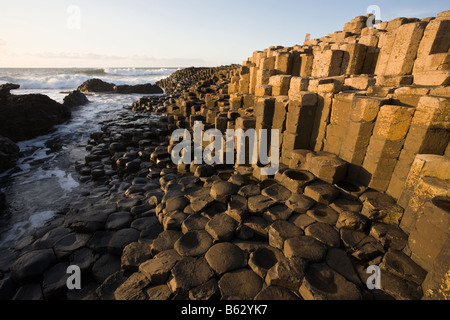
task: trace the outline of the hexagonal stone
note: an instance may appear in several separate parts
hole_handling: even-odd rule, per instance
[[[80,248],[85,246],[88,242],[91,236],[91,235],[87,234],[71,233],[61,239],[55,244],[54,249],[55,254],[58,259],[62,259],[68,256]]]
[[[315,220],[319,222],[326,223],[331,225],[335,225],[338,219],[338,213],[329,207],[321,205],[319,205],[312,208],[313,209],[307,211],[307,214]]]
[[[172,293],[168,286],[165,284],[163,285],[162,285],[150,287],[145,290],[148,300],[153,301],[163,301],[167,300],[171,297]]]
[[[104,254],[95,262],[92,268],[92,275],[94,279],[101,283],[102,283],[111,275],[115,273],[120,270],[121,266],[120,258],[116,256],[109,254]]]
[[[281,204],[268,208],[263,214],[263,218],[270,222],[274,222],[278,220],[288,220],[292,214],[292,210],[286,206],[282,204]]]
[[[238,270],[226,273],[222,276],[218,283],[219,288],[221,292],[222,298],[228,299],[251,300],[259,293],[262,287],[263,283],[260,277],[251,270],[247,269]]]
[[[238,222],[242,222],[248,214],[248,206],[247,199],[244,197],[238,195],[234,195],[230,197],[230,201],[228,203],[228,208],[226,212],[228,215]]]
[[[308,197],[302,194],[293,193],[289,199],[285,202],[286,206],[290,208],[294,212],[298,213],[303,214],[307,212],[307,210],[311,209],[316,203],[315,201]]]
[[[232,183],[224,181],[217,181],[212,184],[212,186],[210,192],[210,196],[214,199],[221,202],[227,202],[227,201],[231,195],[236,194],[238,190],[238,186]]]
[[[110,215],[107,220],[105,226],[106,229],[111,230],[118,230],[129,227],[133,219],[133,216],[128,212],[118,212]]]
[[[203,230],[204,230],[209,220],[208,218],[198,214],[194,214],[189,216],[183,221],[181,228],[182,232],[185,234],[190,231]]]
[[[95,291],[100,300],[115,300],[114,293],[117,288],[126,281],[127,278],[124,276],[123,272],[119,271],[112,274],[103,282],[101,286],[98,287]]]
[[[20,284],[32,280],[41,278],[45,270],[49,268],[56,260],[55,256],[52,249],[42,249],[28,252],[19,257],[11,266],[11,276],[14,281]]]
[[[82,272],[89,272],[99,256],[92,250],[88,248],[82,248],[74,252],[70,258],[70,264],[72,265],[76,265],[80,268]]]
[[[268,238],[268,230],[269,224],[267,220],[261,217],[251,216],[250,216],[245,219],[243,225],[249,228],[254,231],[254,233],[262,237]]]
[[[68,278],[69,274],[67,273],[68,263],[59,263],[54,266],[46,271],[43,276],[42,288],[43,294],[45,299],[52,299],[61,298],[65,297],[65,294],[67,290],[67,284],[66,282]]]
[[[342,276],[325,264],[315,264],[310,266],[299,290],[300,293],[303,299],[308,300],[361,300],[361,293],[356,285],[348,281]]]
[[[206,258],[201,258],[185,257],[177,263],[171,271],[172,277],[168,284],[171,289],[175,294],[179,293],[183,294],[187,294],[189,290],[202,284],[206,282],[211,279],[214,275],[213,270],[209,266],[205,259]]]
[[[152,243],[152,252],[154,256],[160,252],[168,250],[175,248],[174,247],[175,242],[183,235],[181,232],[172,230],[162,231],[158,236]]]
[[[28,301],[42,300],[44,299],[41,286],[39,283],[30,283],[32,284],[27,284],[19,288],[11,300]]]
[[[233,219],[224,213],[220,214],[216,214],[206,225],[205,230],[217,241],[228,241],[232,239],[235,231],[238,225],[238,223]]]
[[[336,224],[336,228],[341,229],[341,228],[345,228],[358,231],[364,231],[368,223],[369,222],[367,218],[357,213],[349,211],[345,211],[341,213],[340,214],[338,220]]]
[[[129,244],[138,240],[140,234],[137,230],[130,228],[126,229],[123,229],[116,232],[114,234],[111,238],[111,239],[108,245],[108,251],[113,254],[120,255],[122,254],[124,248]]]
[[[322,155],[315,156],[310,153],[307,157],[307,162],[308,168],[315,176],[324,181],[328,183],[333,184],[340,182],[345,179],[347,172],[348,167],[348,163],[334,156]]]
[[[135,229],[139,231],[143,231],[153,229],[158,225],[159,225],[159,222],[156,216],[151,216],[149,217],[144,217],[136,219],[131,223],[131,228]]]
[[[191,207],[193,211],[197,213],[201,212],[206,209],[213,203],[214,203],[214,199],[211,196],[207,195],[202,195],[204,196],[200,196],[191,198]]]
[[[196,231],[192,231],[188,232],[182,236],[176,241],[174,245],[174,249],[182,256],[186,257],[187,256],[196,257],[201,256],[208,251],[212,244],[213,240],[209,234],[204,230],[198,230]]]
[[[293,224],[287,221],[279,220],[270,225],[269,230],[269,244],[273,247],[280,249],[283,249],[283,244],[287,239],[304,235],[304,232],[299,228]]]
[[[421,285],[425,279],[427,272],[423,269],[407,256],[402,252],[394,250],[389,250],[384,256],[380,268],[406,280],[415,282],[417,285]]]
[[[214,278],[201,285],[194,288],[189,291],[189,299],[193,300],[202,301],[206,301],[211,300],[217,298],[220,294],[219,288],[216,279],[215,280]]]
[[[171,270],[176,263],[183,258],[174,250],[166,250],[168,251],[163,251],[157,254],[154,258],[147,261],[143,263],[139,266],[139,271],[147,277],[152,284],[164,284],[167,280],[170,274]]]
[[[108,245],[110,240],[114,233],[113,231],[103,230],[104,231],[99,231],[95,232],[89,241],[87,245],[87,247],[99,253],[106,253],[108,250]]]
[[[316,201],[325,205],[328,205],[334,201],[339,195],[339,191],[333,186],[327,183],[318,181],[311,184],[305,187],[304,195],[309,197]]]
[[[404,232],[397,226],[385,224],[377,223],[372,225],[372,227],[370,231],[370,235],[379,241],[384,247],[389,248],[400,251],[404,249],[407,243],[408,239],[408,235]]]
[[[256,195],[258,196],[253,196],[248,198],[248,208],[250,212],[257,215],[261,215],[267,209],[277,203],[271,199],[270,198],[263,195]]]
[[[247,258],[243,251],[236,246],[228,242],[219,243],[211,247],[206,253],[205,258],[208,263],[215,272],[220,275],[227,272],[244,267],[247,263]]]
[[[250,258],[249,259],[248,264],[252,270],[262,278],[264,279],[269,269],[273,267],[277,262],[285,258],[284,257],[283,253],[279,250],[269,246],[261,246],[250,254]]]
[[[163,224],[164,230],[174,230],[179,231],[181,230],[181,226],[184,221],[187,217],[187,216],[184,212],[180,211],[176,211],[168,213],[164,216],[163,220]]]
[[[283,253],[287,258],[298,257],[302,258],[308,261],[314,262],[318,262],[322,261],[325,257],[327,252],[327,248],[320,242],[313,238],[308,236],[300,236],[302,237],[291,238],[285,241],[284,246]]]
[[[280,202],[284,202],[290,198],[292,194],[291,191],[290,191],[281,185],[277,183],[274,184],[262,190],[261,194],[272,199],[273,201]]]
[[[144,300],[148,297],[146,294],[143,289],[149,285],[149,281],[142,273],[136,272],[131,275],[115,292],[115,296],[116,300]]]
[[[316,220],[305,214],[295,214],[290,217],[289,221],[301,229],[304,230],[310,225],[316,222]]]
[[[330,267],[343,276],[349,281],[359,286],[362,285],[358,275],[353,266],[348,255],[344,250],[335,248],[330,248],[328,251],[325,262]]]
[[[400,220],[403,216],[403,208],[396,204],[396,201],[391,197],[383,193],[378,192],[373,190],[369,190],[360,196],[360,200],[363,204],[363,207],[360,213],[365,216],[369,219],[373,221],[377,221],[386,223],[391,224],[399,225]]]
[[[282,259],[276,263],[273,267],[269,269],[265,278],[265,281],[268,286],[278,286],[286,288],[294,291],[298,291],[304,277],[308,265],[307,261],[301,258],[297,257],[290,258],[286,258]]]
[[[185,208],[190,202],[186,197],[182,196],[180,197],[176,197],[168,199],[166,202],[165,212],[170,213],[168,212],[179,211],[183,211]]]
[[[420,300],[423,295],[422,288],[415,283],[404,279],[395,275],[390,272],[384,271],[383,273],[382,271],[381,290],[384,292],[395,298],[397,300]]]
[[[254,196],[260,195],[261,193],[261,189],[259,185],[255,184],[252,184],[241,187],[242,188],[238,191],[238,195],[240,195],[247,198]]]
[[[272,301],[280,301],[299,300],[299,298],[291,291],[285,288],[281,287],[274,286],[270,286],[265,288],[255,297],[255,300]]]
[[[121,258],[121,265],[123,270],[135,272],[138,270],[140,264],[146,261],[152,257],[151,247],[152,246],[148,243],[133,242],[126,246],[123,251]]]
[[[59,240],[71,233],[71,229],[68,228],[58,227],[49,231],[43,236],[35,241],[32,246],[33,250],[52,248]]]
[[[301,194],[306,186],[314,181],[315,179],[314,175],[308,171],[302,170],[295,170],[289,169],[284,171],[281,177],[281,184],[293,193]]]
[[[347,211],[358,213],[361,211],[362,207],[362,203],[358,200],[359,201],[344,199],[346,198],[339,198],[335,200],[330,205],[331,208],[337,212],[340,213]]]
[[[323,243],[331,247],[340,247],[340,241],[339,232],[333,227],[326,223],[317,222],[309,226],[305,230],[305,235],[310,236]]]
[[[361,195],[367,190],[367,187],[361,184],[354,181],[342,181],[335,184],[335,186],[340,190],[342,197],[351,200],[358,200]]]

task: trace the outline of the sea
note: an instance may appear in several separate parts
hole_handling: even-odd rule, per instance
[[[18,143],[21,152],[21,156],[15,168],[0,174],[0,189],[6,196],[8,209],[0,215],[0,249],[9,248],[22,238],[42,226],[55,215],[58,210],[75,194],[84,188],[76,178],[75,167],[76,161],[82,161],[87,154],[86,147],[91,132],[100,130],[102,121],[115,118],[117,114],[126,111],[124,107],[129,106],[143,94],[105,94],[95,93],[87,96],[90,101],[88,105],[72,108],[72,118],[65,123],[55,126],[51,133]],[[45,68],[40,69],[24,68],[0,68],[0,84],[9,83],[20,84],[20,89],[11,91],[12,94],[43,94],[61,103],[68,92],[75,90],[85,81],[94,78],[118,85],[126,84],[131,85],[153,83],[169,76],[180,68]]]

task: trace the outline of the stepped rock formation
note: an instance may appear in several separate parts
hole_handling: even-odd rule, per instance
[[[273,47],[256,52],[240,66],[235,65],[212,68],[190,68],[178,71],[156,84],[165,89],[166,95],[143,97],[130,106],[132,110],[103,123],[102,130],[91,134],[88,157],[76,166],[82,181],[92,181],[96,188],[62,209],[61,215],[18,243],[18,249],[5,251],[0,262],[0,270],[5,276],[0,282],[0,298],[44,298],[142,300],[289,299],[337,300],[346,299],[449,299],[450,242],[450,92],[449,81],[450,15],[448,11],[424,20],[402,18],[380,23],[377,30],[366,27],[367,16],[358,17],[345,25],[342,31],[289,48]],[[170,153],[178,144],[169,138],[174,129],[187,128],[192,133],[195,121],[201,121],[203,133],[210,129],[279,129],[281,167],[275,175],[264,175],[261,165],[173,164]],[[68,262],[81,266],[86,282],[81,292],[67,291],[63,276]],[[381,271],[380,288],[374,290],[368,287],[368,266],[378,266]],[[158,118],[148,117],[154,111],[164,113]],[[205,149],[211,141],[204,141],[200,148]]]

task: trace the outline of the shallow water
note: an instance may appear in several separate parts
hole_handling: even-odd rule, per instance
[[[16,168],[0,175],[0,189],[5,194],[9,208],[0,218],[0,247],[10,247],[22,236],[45,224],[74,194],[83,190],[85,186],[77,181],[75,174],[75,163],[84,159],[87,154],[85,148],[91,132],[100,130],[102,121],[113,119],[121,112],[132,112],[122,108],[129,105],[143,95],[94,94],[87,97],[91,101],[88,105],[72,109],[72,120],[55,127],[52,133],[30,140],[17,143],[21,151],[21,157],[17,163]],[[53,90],[15,90],[13,94],[41,93],[49,96],[60,103],[66,94]]]

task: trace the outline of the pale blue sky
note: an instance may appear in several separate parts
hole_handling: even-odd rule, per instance
[[[0,67],[112,67],[209,66],[233,63],[241,63],[255,51],[274,45],[292,46],[303,43],[306,34],[311,33],[313,39],[342,29],[344,24],[359,15],[365,15],[370,5],[378,5],[381,10],[381,19],[385,21],[401,16],[422,18],[432,16],[450,8],[448,0],[407,1],[379,0],[361,1],[236,0],[221,1],[211,0],[118,0],[105,1],[101,0],[0,0]]]

